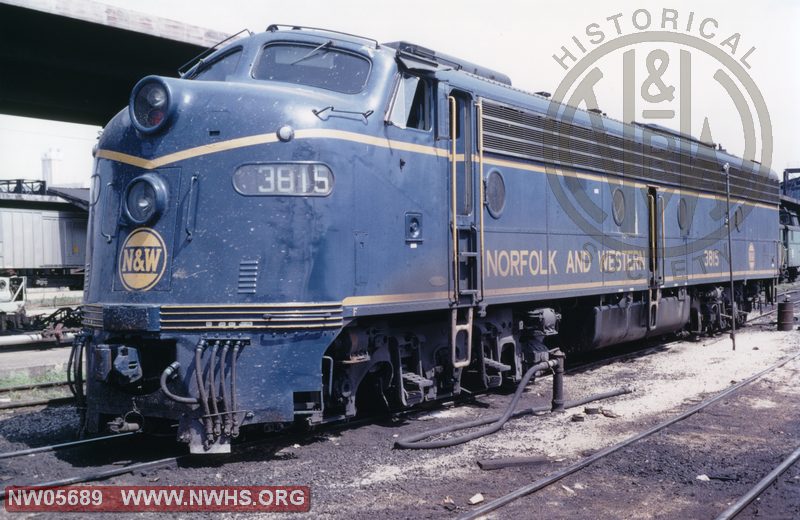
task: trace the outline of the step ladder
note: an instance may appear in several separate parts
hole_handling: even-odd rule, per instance
[[[410,372],[403,372],[402,379],[406,382],[411,384],[416,385],[421,388],[427,388],[433,386],[434,382],[417,374]]]
[[[478,243],[477,230],[473,224],[467,227],[458,227],[456,235],[458,239],[457,253],[455,265],[455,294],[454,303],[463,305],[469,303],[474,304],[481,298],[480,254],[478,250]]]
[[[485,368],[491,368],[500,373],[510,371],[512,366],[488,358],[484,358],[483,360]]]
[[[473,308],[469,307],[463,308],[455,307],[451,309],[451,355],[454,368],[463,368],[469,365],[471,361],[472,333],[473,325]],[[458,350],[458,338],[460,333],[464,333],[466,356],[459,359]],[[467,316],[460,316],[463,312]]]

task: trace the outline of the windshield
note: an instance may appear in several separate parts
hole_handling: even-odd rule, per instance
[[[237,67],[242,53],[240,48],[239,48],[214,61],[204,65],[199,68],[198,72],[193,75],[192,79],[208,81],[226,81],[228,77],[234,73]]]
[[[292,43],[272,44],[265,47],[255,65],[253,75],[254,79],[291,83],[326,89],[347,94],[359,93],[365,87],[371,66],[369,60],[359,55],[331,48],[331,41],[320,44],[310,44]]]

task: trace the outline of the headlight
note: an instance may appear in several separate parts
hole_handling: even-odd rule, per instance
[[[124,208],[127,218],[135,224],[142,225],[152,221],[162,212],[166,206],[167,196],[167,190],[162,180],[158,177],[152,174],[146,174],[132,181],[128,186],[125,192],[125,199]]]
[[[153,77],[146,77],[137,83],[132,92],[129,108],[132,122],[137,129],[146,133],[151,133],[163,127],[169,119],[173,103],[170,89],[166,82],[159,78]]]

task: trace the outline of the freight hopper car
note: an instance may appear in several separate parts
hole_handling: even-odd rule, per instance
[[[519,380],[526,368],[549,358],[551,348],[588,349],[683,330],[700,332],[727,327],[732,316],[741,317],[776,277],[778,187],[773,173],[692,139],[657,128],[628,125],[517,90],[503,74],[410,44],[378,42],[332,31],[272,26],[264,33],[236,40],[197,63],[180,78],[146,77],[133,88],[129,105],[107,124],[96,151],[86,289],[85,332],[76,343],[76,359],[86,356],[86,409],[88,429],[129,429],[178,421],[178,435],[196,453],[225,452],[244,425],[280,428],[298,421],[313,424],[345,419],[374,406],[402,407]],[[729,291],[723,166],[730,171],[735,294]]]

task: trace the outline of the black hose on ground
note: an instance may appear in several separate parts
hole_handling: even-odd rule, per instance
[[[431,430],[401,439],[395,442],[395,447],[405,449],[430,449],[453,446],[467,442],[500,430],[509,419],[532,414],[549,412],[553,409],[552,405],[527,408],[513,411],[531,375],[538,371],[536,365],[529,370],[518,386],[513,399],[503,414]],[[591,395],[577,400],[567,401],[564,405],[565,409],[578,407],[591,402],[630,393],[635,390],[631,387],[621,387],[616,389]],[[492,426],[464,436],[422,443],[418,441],[427,437],[485,425],[492,424]]]
[[[432,449],[452,446],[464,443],[495,432],[501,429],[512,415],[524,389],[536,372],[548,369],[556,365],[557,361],[548,361],[533,365],[524,375],[518,386],[512,399],[503,415],[484,419],[480,419],[423,432],[395,441],[395,447],[405,449]],[[435,441],[418,442],[433,435],[453,432],[487,424],[491,426],[462,436]]]
[[[198,398],[192,397],[180,396],[173,393],[167,388],[167,382],[172,375],[177,372],[180,366],[179,362],[175,361],[165,368],[160,377],[160,387],[163,393],[170,399],[178,403],[193,404],[198,404]]]

